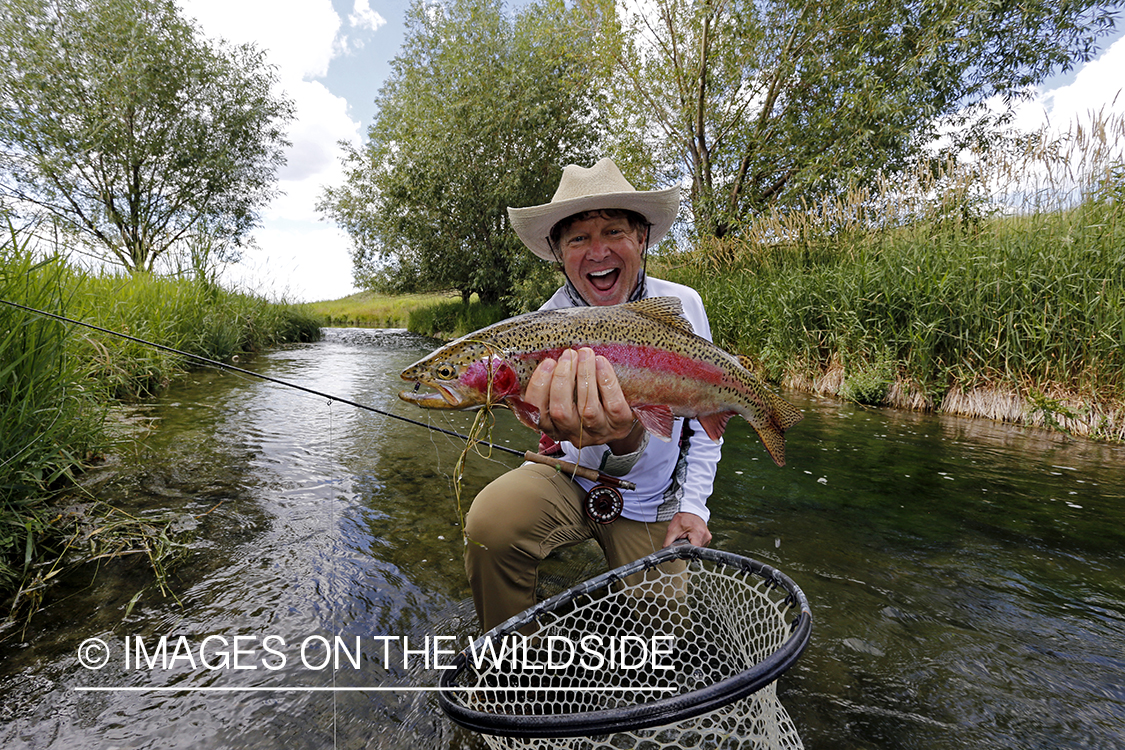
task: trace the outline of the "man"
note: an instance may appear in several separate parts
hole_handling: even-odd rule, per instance
[[[480,622],[486,631],[534,604],[538,565],[552,550],[594,537],[602,548],[611,568],[626,564],[685,537],[696,546],[710,543],[707,503],[721,449],[694,420],[675,419],[671,442],[654,441],[633,416],[609,361],[586,348],[543,361],[533,373],[524,398],[539,409],[544,451],[561,450],[562,458],[636,483],[636,491],[624,491],[623,515],[608,525],[600,525],[586,516],[582,503],[593,482],[569,477],[550,467],[528,463],[496,479],[477,495],[466,518],[466,568]],[[710,328],[699,293],[685,286],[645,276],[646,251],[670,230],[679,208],[679,188],[637,192],[610,159],[603,159],[591,168],[567,166],[550,204],[508,210],[514,231],[537,257],[560,263],[568,281],[540,309],[615,304],[655,296],[676,296],[682,300],[685,314],[697,334],[710,340]]]

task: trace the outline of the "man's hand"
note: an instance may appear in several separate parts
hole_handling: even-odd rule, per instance
[[[635,451],[639,447],[644,428],[636,423],[631,408],[625,399],[612,365],[604,356],[596,356],[591,348],[583,348],[577,351],[567,350],[561,354],[558,361],[547,359],[540,363],[531,378],[523,400],[539,408],[539,428],[556,442],[566,440],[579,447],[607,444],[614,454],[621,455]]]
[[[673,516],[666,535],[663,546],[668,547],[679,538],[687,538],[691,544],[701,547],[706,547],[713,538],[706,523],[700,516],[687,512],[680,512]]]

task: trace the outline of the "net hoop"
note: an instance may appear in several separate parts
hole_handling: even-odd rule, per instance
[[[476,732],[509,737],[538,738],[588,737],[663,726],[705,714],[744,698],[768,686],[793,665],[807,647],[811,633],[811,611],[805,594],[787,575],[766,564],[735,554],[680,542],[638,560],[581,583],[518,614],[477,639],[472,646],[460,652],[440,678],[439,705],[454,722]],[[705,686],[665,698],[602,710],[585,710],[568,713],[499,713],[477,709],[473,689],[463,683],[474,670],[470,650],[479,655],[490,639],[494,641],[516,635],[533,627],[542,630],[546,618],[581,598],[600,591],[614,589],[623,579],[675,560],[707,562],[732,568],[762,580],[768,590],[780,589],[785,595],[780,605],[788,614],[797,609],[797,615],[787,626],[789,631],[780,646],[746,669]],[[546,692],[560,687],[529,684],[509,688],[513,691]]]

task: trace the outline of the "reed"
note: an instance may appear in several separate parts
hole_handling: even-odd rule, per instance
[[[1073,432],[1125,439],[1125,222],[1122,212],[1125,193],[1125,118],[1102,116],[1053,138],[1038,133],[1010,152],[981,155],[970,161],[923,165],[823,204],[765,214],[737,238],[701,243],[689,255],[661,257],[665,274],[696,287],[706,299],[717,343],[755,358],[769,378],[862,401],[975,414],[1063,428]]]
[[[459,300],[442,302],[418,308],[410,312],[408,319],[408,327],[410,331],[424,335],[448,340],[468,334],[504,319],[508,317],[506,308],[502,305],[486,305],[476,300],[465,303]]]
[[[11,610],[28,601],[33,606],[50,580],[63,569],[83,561],[145,553],[163,590],[165,570],[183,547],[171,536],[172,520],[156,515],[136,519],[89,496],[63,507],[56,501],[75,488],[74,478],[111,447],[104,416],[113,399],[143,397],[157,392],[194,363],[177,355],[86,328],[67,324],[7,305],[0,305],[0,592],[16,591]],[[9,228],[0,245],[0,298],[219,361],[272,345],[318,339],[322,320],[306,306],[274,304],[253,296],[228,292],[206,281],[139,275],[88,275],[77,270],[58,254],[43,255],[28,248],[33,232]]]
[[[84,321],[195,355],[219,361],[281,343],[318,340],[323,320],[305,305],[273,304],[259,297],[226,291],[207,281],[139,274],[108,274],[88,279],[75,294],[74,306]],[[87,363],[87,375],[117,398],[152,395],[167,386],[173,377],[193,365],[182,357],[110,335],[92,331],[81,333],[79,359]]]
[[[62,323],[7,306],[0,306],[0,590],[7,590],[32,572],[32,566],[43,555],[42,541],[54,522],[41,499],[73,478],[73,472],[103,446],[102,408],[76,362],[68,353],[74,334]],[[0,297],[59,314],[70,312],[70,291],[78,277],[57,257],[35,260],[26,243],[11,227],[0,246]]]

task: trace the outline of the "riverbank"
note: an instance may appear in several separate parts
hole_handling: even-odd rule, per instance
[[[336,327],[387,328],[407,328],[412,314],[421,309],[460,300],[460,294],[455,292],[423,294],[388,295],[364,291],[336,300],[313,302],[308,304],[308,309],[324,320],[326,325]]]
[[[501,306],[484,306],[474,294],[467,304],[458,292],[394,295],[386,295],[373,292],[361,292],[338,300],[309,303],[309,310],[327,320],[326,325],[337,327],[405,328],[413,333],[448,340],[462,336],[508,317],[506,310]]]
[[[9,610],[35,603],[47,581],[67,567],[86,560],[141,553],[147,555],[162,583],[162,564],[175,554],[175,541],[168,536],[173,519],[131,517],[83,495],[78,484],[84,469],[100,461],[121,436],[120,426],[108,418],[113,403],[151,396],[194,366],[187,358],[98,331],[69,324],[0,303],[0,522],[0,595],[13,597]],[[0,244],[0,299],[69,318],[199,356],[225,362],[277,344],[318,339],[322,321],[303,306],[276,304],[250,295],[228,292],[208,282],[143,275],[89,275],[59,257],[44,259],[30,253],[26,239],[13,231]]]
[[[987,418],[1125,442],[1125,179],[1120,160],[1076,182],[1070,198],[1055,190],[1030,191],[1023,182],[1012,187],[1006,203],[977,198],[990,173],[956,167],[936,177],[914,176],[915,184],[891,183],[844,195],[837,204],[808,210],[764,215],[740,237],[702,244],[690,253],[661,256],[654,273],[698,288],[707,305],[716,344],[754,359],[766,379],[790,388],[867,404]],[[1021,166],[1017,174],[1033,174],[1041,163]],[[1120,121],[1110,140],[1125,131]]]

